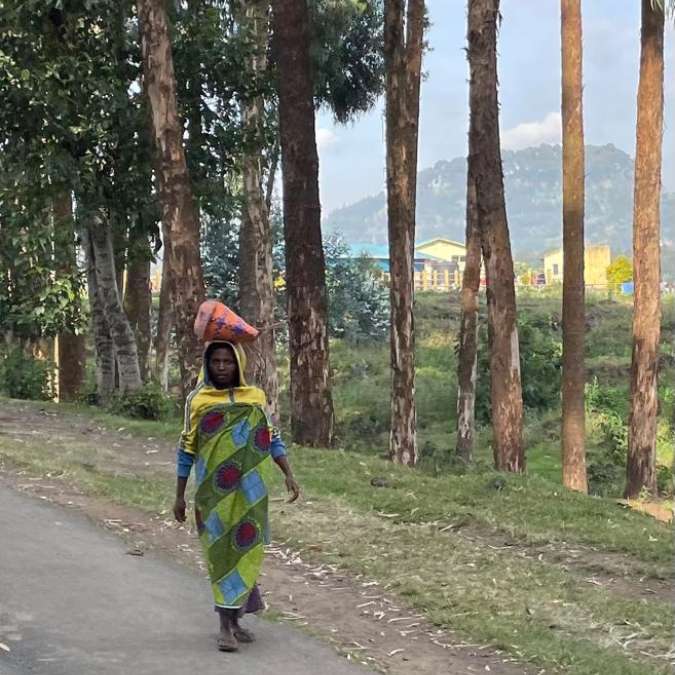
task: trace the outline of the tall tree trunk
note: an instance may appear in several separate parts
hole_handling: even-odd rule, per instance
[[[658,399],[657,390],[661,311],[660,304],[660,211],[664,86],[664,12],[652,6],[651,0],[642,0],[641,50],[638,101],[634,202],[633,245],[634,278],[635,286],[633,324],[633,343],[631,377],[631,408],[628,447],[626,498],[636,498],[644,488],[651,493],[656,492],[655,455]]]
[[[93,265],[96,282],[96,291],[108,324],[114,347],[115,356],[119,371],[119,387],[122,392],[138,390],[142,384],[135,338],[123,308],[116,280],[116,272],[110,223],[105,222],[100,216],[93,215],[83,230],[83,238],[86,242],[85,249]]]
[[[583,120],[582,33],[581,0],[561,0],[563,167],[563,308],[562,436],[562,477],[564,486],[583,493],[587,493],[587,483],[585,453],[585,351],[584,209],[585,189],[585,158]]]
[[[92,247],[92,243],[85,228],[81,228],[82,245],[86,258],[87,279],[92,333],[93,334],[96,359],[96,373],[97,395],[99,403],[106,403],[114,393],[115,387],[115,354],[112,339],[103,301],[99,291],[95,265],[95,255]]]
[[[255,95],[242,102],[243,124],[247,142],[243,158],[244,210],[240,234],[240,310],[244,318],[262,330],[261,335],[249,351],[248,377],[265,391],[274,417],[278,415],[278,381],[275,348],[274,318],[273,247],[269,216],[263,182],[263,151],[265,144],[263,123],[264,103],[262,95]],[[260,87],[267,68],[268,18],[269,1],[265,0],[252,0],[245,3],[245,11],[240,12],[240,28],[248,37],[251,51],[248,67],[252,81]]]
[[[506,214],[499,131],[499,108],[497,90],[497,23],[499,16],[499,0],[469,0],[468,35],[468,54],[470,70],[470,118],[468,166],[469,178],[475,185],[482,250],[486,271],[489,339],[494,462],[497,469],[515,472],[525,471],[525,459],[522,436],[523,410],[513,262]]]
[[[322,246],[315,119],[310,57],[310,30],[307,0],[273,0],[274,37],[277,42],[280,133],[282,158],[285,250],[289,333],[291,420],[292,438],[297,443],[312,446],[328,446],[332,442],[334,423],[333,403],[330,385],[327,296],[324,255]]]
[[[467,250],[461,294],[461,318],[458,363],[457,430],[457,456],[467,464],[473,462],[473,454],[475,430],[475,405],[477,378],[478,324],[480,276],[481,266],[481,245],[479,225],[477,221],[476,191],[474,182],[467,180],[466,231]]]
[[[187,96],[185,101],[186,115],[188,127],[188,135],[185,146],[186,159],[193,188],[193,194],[197,215],[201,223],[200,192],[206,177],[206,172],[204,164],[205,157],[208,152],[204,138],[202,112],[202,65],[199,58],[191,58],[188,65],[187,88]],[[202,38],[199,28],[201,17],[206,5],[202,0],[188,0],[187,4],[190,21],[188,25],[188,48],[198,54],[201,47],[199,42]]]
[[[123,298],[125,291],[125,278],[127,270],[128,258],[129,235],[125,215],[120,215],[114,212],[110,220],[112,229],[112,235],[115,269],[115,276],[119,294]]]
[[[140,372],[143,381],[147,380],[148,368],[148,357],[151,341],[151,288],[150,275],[151,271],[150,248],[148,237],[144,232],[132,231],[130,235],[129,251],[127,258],[127,274],[124,298],[124,308],[135,337],[137,347]]]
[[[395,462],[408,465],[416,465],[418,454],[416,432],[414,334],[413,306],[414,300],[414,254],[419,102],[424,20],[424,0],[385,0],[386,131],[387,201],[390,266],[390,309],[391,313],[390,338],[392,375],[389,456]]]
[[[163,222],[168,226],[170,244],[166,251],[170,269],[168,274],[181,366],[181,380],[184,397],[196,381],[201,355],[201,347],[193,331],[194,319],[205,294],[200,252],[200,229],[198,212],[194,200],[182,142],[183,128],[178,116],[176,96],[176,85],[166,9],[163,0],[137,0],[144,70],[144,83],[151,109],[153,133],[157,154],[157,174]]]
[[[58,335],[58,350],[57,354],[58,370],[58,389],[60,401],[72,401],[78,398],[84,379],[86,357],[85,352],[85,337],[81,334],[76,334],[72,331],[64,331]],[[75,234],[72,203],[72,196],[69,189],[63,189],[57,196],[53,205],[55,236],[55,271],[58,276],[73,279],[77,273]]]
[[[159,382],[164,391],[168,391],[168,372],[170,340],[174,317],[170,297],[170,272],[168,248],[170,244],[167,227],[163,223],[162,228],[163,252],[162,271],[157,326],[155,340],[155,359],[153,373],[154,378]]]
[[[265,203],[268,215],[271,214],[272,201],[273,197],[276,178],[279,162],[280,148],[278,138],[275,142],[270,154],[267,179],[265,190]]]

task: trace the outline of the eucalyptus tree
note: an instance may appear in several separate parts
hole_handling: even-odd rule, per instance
[[[523,408],[518,331],[516,320],[515,277],[506,212],[500,143],[497,65],[497,29],[499,17],[499,0],[468,0],[468,55],[470,75],[469,101],[470,113],[468,165],[468,183],[475,192],[476,218],[480,232],[482,252],[486,270],[490,364],[491,410],[493,432],[493,454],[496,469],[517,472],[525,471],[525,455],[523,445]]]
[[[133,133],[137,108],[129,98],[129,90],[136,77],[135,68],[126,50],[124,36],[130,3],[101,0],[97,2],[70,2],[65,8],[36,2],[18,3],[5,15],[9,24],[4,34],[2,63],[6,77],[1,78],[5,88],[0,105],[0,129],[7,146],[6,160],[16,171],[21,165],[60,194],[74,193],[76,205],[75,220],[82,236],[87,237],[94,226],[98,230],[92,241],[98,242],[100,231],[105,230],[106,240],[127,227],[129,199],[138,196],[136,161],[129,162],[127,171],[119,159],[133,155],[137,135]],[[106,306],[117,318],[106,329],[118,362],[121,389],[132,389],[141,385],[135,341],[124,314],[116,276],[97,279],[98,267],[89,255],[90,279],[99,281],[90,290],[91,307]],[[107,256],[113,255],[111,247],[101,242],[97,259],[109,267]],[[105,294],[105,303],[96,303],[93,298],[99,290]],[[104,347],[109,352],[104,361],[111,368],[110,348]],[[21,155],[18,142],[20,138],[24,141]],[[100,323],[107,321],[107,317],[99,316]],[[97,352],[104,345],[97,341]]]
[[[564,254],[563,291],[563,361],[562,384],[562,473],[563,485],[579,492],[587,493],[585,451],[585,369],[584,365],[585,323],[584,239],[585,161],[583,119],[582,36],[581,0],[561,0],[563,171],[563,250]]]
[[[199,214],[194,197],[183,144],[183,125],[179,116],[169,20],[164,0],[136,0],[140,31],[145,90],[151,112],[152,130],[156,156],[155,167],[162,218],[168,232],[169,245],[167,250],[169,286],[173,309],[181,370],[182,393],[185,397],[195,382],[200,360],[201,348],[192,328],[198,308],[205,296],[200,250],[200,227]]]
[[[414,333],[413,325],[415,218],[420,85],[425,17],[425,0],[386,0],[384,16],[384,50],[386,69],[386,139],[387,207],[390,271],[390,310],[391,314],[390,343],[392,378],[389,455],[393,461],[414,466],[418,456],[416,431]]]
[[[660,214],[664,89],[664,33],[666,11],[675,9],[675,3],[664,0],[642,0],[640,65],[637,104],[636,146],[633,227],[633,256],[635,288],[633,322],[633,341],[631,375],[631,406],[628,443],[626,498],[636,498],[643,489],[651,493],[656,491],[655,461],[658,405],[658,373],[661,312],[660,299],[661,266],[660,255]]]
[[[327,297],[324,255],[322,245],[314,98],[310,54],[310,16],[307,0],[273,0],[273,26],[278,74],[279,117],[283,180],[284,229],[290,358],[291,428],[294,442],[310,446],[329,446],[333,441],[334,414],[330,382]]]

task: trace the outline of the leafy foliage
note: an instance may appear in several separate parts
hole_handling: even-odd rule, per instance
[[[238,311],[239,280],[238,276],[239,262],[239,229],[235,223],[207,219],[202,228],[201,247],[204,278],[208,296],[217,298],[235,311]]]
[[[315,96],[318,104],[330,108],[338,122],[345,123],[356,114],[368,111],[375,103],[384,90],[383,29],[383,0],[368,1],[362,0],[313,0],[310,4],[313,22],[312,54],[314,69]]]
[[[620,287],[622,283],[630,281],[633,279],[633,269],[632,262],[625,256],[619,256],[614,259],[607,269],[607,278],[609,285],[616,290]]]
[[[67,3],[16,3],[3,25],[3,46],[0,58],[0,227],[3,244],[10,243],[0,271],[14,281],[2,300],[1,320],[13,330],[34,335],[53,334],[64,328],[79,329],[81,322],[79,310],[79,279],[76,273],[62,278],[54,285],[52,247],[64,243],[55,241],[50,213],[55,199],[64,192],[75,192],[79,211],[90,208],[104,211],[116,230],[118,241],[125,241],[128,228],[142,226],[145,231],[156,234],[156,207],[151,188],[147,119],[138,82],[139,66],[137,43],[130,21],[132,2],[74,0]]]
[[[115,414],[124,415],[129,417],[150,420],[159,420],[166,416],[172,408],[172,403],[160,386],[154,382],[150,382],[143,385],[142,389],[114,396],[109,405],[110,411]]]
[[[53,364],[47,361],[37,359],[27,355],[20,347],[12,347],[0,356],[0,391],[12,398],[42,400],[49,400],[53,398],[50,374],[53,370]]]
[[[543,411],[557,405],[560,395],[562,356],[562,344],[557,323],[551,317],[532,316],[522,313],[518,320],[518,328],[520,343],[521,378],[524,404],[526,408],[535,411]],[[479,332],[478,377],[476,404],[476,420],[481,424],[489,424],[491,417],[489,357],[486,322],[482,322]]]
[[[337,235],[324,241],[324,252],[326,263],[326,282],[329,298],[329,329],[331,337],[342,338],[350,342],[362,342],[370,340],[380,340],[387,335],[389,318],[388,299],[388,291],[379,279],[373,262],[366,257],[353,259],[350,255],[350,247]]]

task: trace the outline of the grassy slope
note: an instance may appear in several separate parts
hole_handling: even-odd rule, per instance
[[[563,550],[591,547],[596,556],[619,554],[634,573],[670,576],[672,559],[671,533],[667,526],[617,505],[612,499],[590,498],[564,492],[559,485],[559,413],[555,410],[527,417],[529,476],[499,478],[489,470],[489,430],[482,430],[477,454],[481,470],[463,475],[450,475],[445,460],[453,441],[456,306],[439,296],[421,296],[418,305],[418,402],[420,441],[424,454],[424,471],[411,472],[378,459],[386,446],[388,407],[387,345],[355,347],[334,343],[332,352],[340,445],[356,452],[293,449],[293,461],[308,498],[299,509],[275,505],[275,535],[307,549],[305,554],[381,580],[440,625],[453,628],[472,639],[490,642],[535,663],[575,674],[665,672],[665,661],[655,657],[669,650],[674,610],[657,597],[636,600],[587,583],[583,570],[570,569],[528,552],[528,547],[548,545]],[[35,445],[17,448],[0,435],[0,455],[37,473],[60,472],[86,489],[154,512],[169,507],[173,480],[165,475],[150,478],[114,476],[107,467],[84,468],[76,450],[55,454]],[[630,306],[594,301],[589,310],[591,328],[588,341],[589,376],[625,396],[630,358]],[[88,409],[85,414],[112,429],[122,428],[139,435],[175,440],[179,420],[156,423],[126,420]],[[557,321],[560,300],[553,298],[520,299],[521,309]],[[662,391],[662,436],[668,440],[672,398],[665,376]],[[602,439],[590,415],[589,449],[601,446]],[[672,302],[664,311],[664,339],[674,327]],[[671,444],[660,444],[660,461],[670,462]],[[667,368],[672,369],[672,346],[664,342]],[[387,488],[372,488],[371,477],[384,478]],[[60,411],[77,413],[77,407],[61,407]],[[505,537],[515,545],[503,547]]]
[[[377,579],[427,614],[432,621],[461,632],[471,639],[488,642],[542,666],[559,668],[568,673],[658,673],[659,659],[640,655],[640,651],[657,656],[668,651],[672,628],[672,609],[658,598],[634,601],[585,582],[586,571],[580,574],[528,553],[527,544],[554,543],[567,550],[590,545],[597,551],[623,552],[636,572],[668,575],[671,558],[669,527],[621,507],[611,501],[568,494],[541,478],[507,477],[503,486],[492,473],[437,477],[415,473],[371,456],[349,452],[293,448],[293,462],[306,493],[306,502],[298,508],[273,504],[275,537],[307,549],[303,555],[339,564],[346,569]],[[173,482],[171,475],[120,476],[106,463],[92,468],[86,445],[59,450],[29,443],[19,447],[0,435],[0,456],[35,473],[62,474],[63,479],[119,502],[157,512],[170,507]],[[124,428],[139,437],[173,435],[161,425],[96,414],[94,419],[112,429]],[[371,487],[372,477],[385,479],[387,488]],[[473,528],[489,543],[472,541]],[[505,536],[518,545],[503,547]],[[278,480],[272,489],[279,495],[282,487]],[[620,647],[632,635],[630,649]]]

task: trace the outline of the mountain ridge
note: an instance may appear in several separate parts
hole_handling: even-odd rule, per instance
[[[502,155],[508,219],[514,255],[525,260],[562,244],[562,154],[561,145],[543,145],[516,151],[504,151]],[[602,146],[586,146],[586,239],[588,243],[610,243],[614,255],[631,252],[632,246],[633,188],[633,159],[626,153],[611,144]],[[417,218],[417,242],[440,236],[464,242],[465,218],[466,160],[461,157],[450,160],[441,160],[418,173]],[[326,233],[339,232],[348,242],[380,244],[387,242],[386,200],[384,191],[330,212],[323,223]],[[675,193],[663,193],[661,218],[664,253],[664,269],[670,276],[675,275]]]

